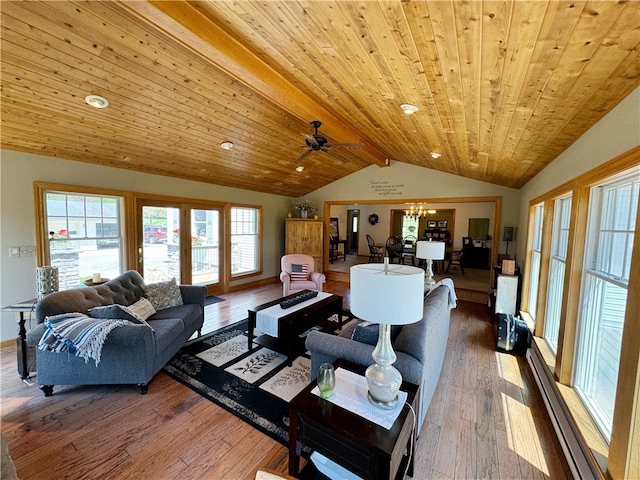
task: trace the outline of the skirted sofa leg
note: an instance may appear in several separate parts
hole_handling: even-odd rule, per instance
[[[138,386],[142,395],[146,394],[148,391],[148,384],[144,383],[139,383]]]

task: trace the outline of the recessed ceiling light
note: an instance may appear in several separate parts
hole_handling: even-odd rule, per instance
[[[106,98],[96,95],[89,95],[85,97],[85,102],[89,105],[95,108],[106,108],[109,104],[109,103]]]
[[[410,104],[402,104],[400,107],[403,111],[405,114],[410,115],[418,111],[419,110],[418,107],[415,106]]]
[[[225,141],[220,144],[220,147],[224,149],[229,150],[232,148],[233,148],[234,144],[233,143],[229,141]]]
[[[430,152],[430,156],[435,159],[441,158],[442,154],[434,151],[435,152]]]
[[[301,172],[304,171],[305,167],[303,166],[297,166],[296,169],[297,172]]]

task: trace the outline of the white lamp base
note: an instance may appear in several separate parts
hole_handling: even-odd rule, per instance
[[[378,342],[372,354],[373,359],[376,363],[368,367],[365,373],[369,391],[368,396],[370,403],[382,409],[393,409],[397,405],[398,399],[398,394],[402,381],[402,377],[399,371],[391,365],[396,361],[397,357],[393,351],[390,339],[390,325],[381,323],[379,326],[379,335]]]
[[[370,403],[378,408],[392,410],[397,406],[398,401],[398,397],[397,393],[393,400],[386,402],[380,401],[376,399],[372,396],[371,392],[369,391],[367,396]]]

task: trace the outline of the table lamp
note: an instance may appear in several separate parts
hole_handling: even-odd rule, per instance
[[[39,301],[49,294],[59,290],[59,276],[58,267],[46,266],[36,267],[36,284],[37,300]]]
[[[427,260],[427,268],[425,272],[424,285],[425,289],[431,289],[436,283],[433,277],[432,260],[443,260],[445,257],[445,242],[423,241],[418,241],[416,247],[416,258]]]
[[[379,325],[379,335],[377,344],[372,354],[375,363],[367,368],[365,375],[369,390],[368,397],[372,404],[385,409],[391,409],[396,406],[402,378],[401,374],[393,365],[397,358],[392,348],[390,336],[391,325],[402,325],[420,321],[423,315],[424,281],[424,271],[416,267],[400,265],[390,265],[386,256],[383,264],[362,264],[352,266],[350,270],[351,292],[351,311],[356,317]]]

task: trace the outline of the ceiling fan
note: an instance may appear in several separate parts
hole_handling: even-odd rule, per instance
[[[306,156],[315,151],[321,151],[343,162],[348,162],[349,160],[335,153],[330,149],[337,148],[360,149],[364,148],[364,144],[360,143],[339,143],[329,144],[326,137],[323,136],[318,133],[318,129],[322,124],[322,122],[315,120],[310,123],[315,130],[314,134],[301,133],[305,139],[305,143],[308,150],[301,154],[294,162],[295,163],[301,162]]]

